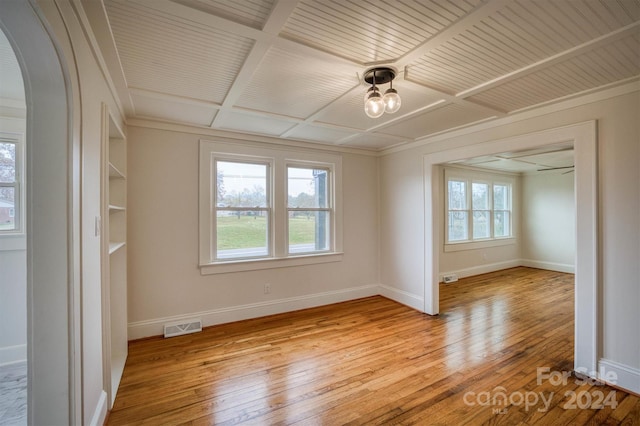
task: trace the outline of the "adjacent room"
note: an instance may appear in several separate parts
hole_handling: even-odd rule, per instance
[[[19,416],[0,403],[0,424],[517,424],[636,424],[640,422],[640,306],[640,22],[639,0],[396,0],[6,0],[1,2],[0,165],[0,371],[23,366],[22,378],[9,380],[26,388]]]

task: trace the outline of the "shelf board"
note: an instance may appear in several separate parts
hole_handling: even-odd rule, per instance
[[[116,205],[109,205],[109,212],[112,213],[121,211],[125,211],[126,209],[125,207]]]
[[[109,245],[109,254],[112,254],[118,250],[126,245],[126,242],[110,242]]]
[[[121,179],[125,179],[125,175],[116,167],[111,163],[109,163],[109,178]]]

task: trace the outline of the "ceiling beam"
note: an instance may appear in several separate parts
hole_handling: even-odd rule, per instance
[[[264,26],[260,39],[257,39],[230,88],[222,104],[222,109],[225,110],[233,107],[241,96],[256,72],[265,56],[272,47],[277,35],[280,31],[297,5],[298,1],[290,1],[280,0],[274,6]],[[219,127],[220,115],[216,114],[209,127],[215,128]]]

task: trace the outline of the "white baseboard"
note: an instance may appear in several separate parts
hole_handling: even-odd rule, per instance
[[[165,323],[180,321],[196,318],[201,319],[203,326],[209,326],[259,317],[287,312],[351,300],[380,294],[378,283],[359,287],[275,300],[242,305],[174,316],[128,323],[128,339],[133,340],[151,336],[163,335],[163,327]]]
[[[554,271],[568,273],[575,273],[575,269],[574,265],[551,262],[533,260],[529,259],[520,259],[520,265],[523,266],[541,269]]]
[[[380,285],[379,290],[379,294],[385,297],[407,306],[419,311],[422,312],[424,311],[424,298],[408,292],[384,285]]]
[[[611,384],[623,389],[631,391],[637,395],[640,394],[640,369],[621,364],[617,362],[603,358],[599,360],[599,375],[603,380],[607,381]],[[615,373],[615,381],[607,378],[613,373]]]
[[[107,395],[104,389],[101,393],[93,415],[89,425],[94,426],[102,426],[105,422],[107,411]]]
[[[27,348],[26,343],[22,345],[18,345],[5,347],[0,348],[0,366],[22,362],[26,362],[27,358]]]
[[[447,275],[456,274],[459,278],[463,278],[487,273],[499,271],[505,269],[517,267],[522,265],[520,258],[513,260],[488,264],[481,265],[468,268],[461,269],[453,271],[441,272],[439,274],[439,281],[442,282],[443,280],[443,276]]]

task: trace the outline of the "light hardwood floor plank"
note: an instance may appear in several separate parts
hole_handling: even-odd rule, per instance
[[[549,372],[572,372],[574,319],[573,275],[528,268],[515,268],[468,278],[441,287],[441,316],[428,316],[380,296],[207,328],[201,333],[167,339],[153,338],[130,342],[129,355],[113,410],[109,413],[108,425],[139,424],[209,425],[214,424],[323,425],[428,424],[525,424],[529,425],[640,424],[640,398],[604,385],[580,384],[572,374],[561,384],[539,379],[537,368],[547,368]],[[610,395],[608,406],[571,409],[571,394],[582,395],[579,405],[599,394]]]

